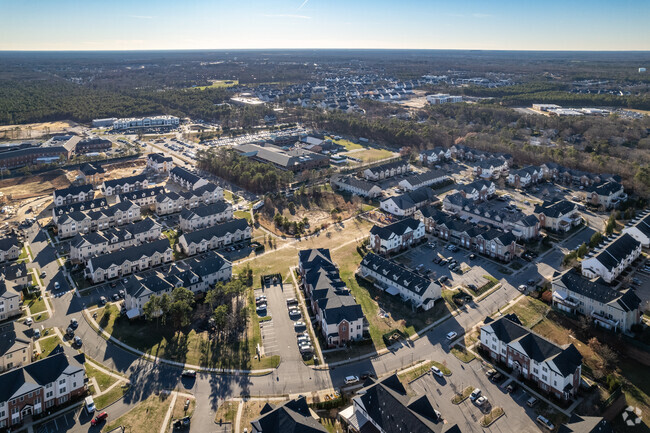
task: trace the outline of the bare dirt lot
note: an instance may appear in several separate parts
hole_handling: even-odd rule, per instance
[[[136,175],[142,172],[145,164],[145,160],[141,158],[141,159],[111,164],[103,165],[103,166],[106,171],[105,180],[116,179],[132,176]]]
[[[40,174],[2,180],[0,182],[0,190],[6,195],[13,200],[19,200],[51,194],[54,189],[60,189],[70,186],[70,182],[66,176],[66,174],[62,169]]]
[[[16,140],[21,139],[32,139],[39,138],[46,135],[68,132],[71,129],[80,126],[76,123],[71,121],[58,121],[56,122],[49,122],[28,124],[0,126],[0,139]]]

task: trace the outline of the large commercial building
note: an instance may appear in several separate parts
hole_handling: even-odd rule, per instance
[[[124,130],[146,128],[173,127],[177,127],[179,124],[179,118],[174,116],[151,116],[153,117],[133,118],[128,118],[116,119],[112,124],[113,130]]]
[[[233,147],[234,149],[245,156],[258,161],[272,164],[281,169],[295,172],[329,166],[329,157],[303,149],[298,148],[286,150],[280,147],[270,144],[264,143],[262,144],[244,144]]]

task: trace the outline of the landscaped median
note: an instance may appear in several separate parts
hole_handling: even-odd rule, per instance
[[[457,393],[452,399],[452,403],[457,405],[461,403],[468,398],[475,388],[471,386],[467,386],[461,393]]]
[[[451,353],[455,356],[461,361],[465,363],[468,363],[475,359],[475,355],[469,351],[468,351],[466,347],[456,344],[451,349]]]
[[[500,407],[496,407],[491,410],[489,414],[487,414],[480,419],[480,423],[482,427],[488,427],[498,419],[502,416],[504,415],[504,410]]]
[[[446,376],[450,376],[451,372],[447,366],[438,362],[434,361],[425,361],[413,367],[405,369],[406,371],[398,374],[398,378],[403,382],[410,383],[424,375],[430,372],[432,366],[436,367]]]
[[[105,307],[97,309],[97,322],[91,318],[91,313],[84,309],[84,318],[97,330],[102,329],[101,336],[138,355],[152,360],[157,359],[177,366],[217,373],[267,374],[279,365],[280,359],[279,355],[264,357],[259,360],[256,357],[256,345],[261,342],[258,320],[255,314],[250,314],[248,322],[242,338],[232,342],[212,340],[207,331],[199,332],[193,329],[174,330],[170,327],[139,319],[131,321],[121,314],[114,305],[110,304]]]
[[[145,400],[141,402],[125,414],[114,420],[109,420],[103,431],[110,431],[119,426],[123,426],[127,432],[149,432],[156,433],[160,431],[170,404],[170,392],[164,392],[157,395],[152,395]],[[96,404],[99,410],[99,405],[96,398]]]

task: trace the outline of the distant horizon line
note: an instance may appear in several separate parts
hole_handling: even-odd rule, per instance
[[[83,53],[106,52],[118,53],[121,52],[190,52],[213,51],[460,51],[483,52],[542,52],[565,53],[578,53],[582,52],[601,53],[650,53],[650,48],[641,50],[628,49],[612,50],[566,49],[562,50],[558,49],[491,49],[469,48],[187,48],[167,49],[157,48],[155,49],[91,49],[93,50],[82,49],[0,49],[0,53]]]

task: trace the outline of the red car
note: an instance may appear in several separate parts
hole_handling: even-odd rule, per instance
[[[91,425],[95,426],[106,419],[108,415],[106,412],[102,412],[94,418],[91,422]]]

